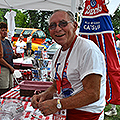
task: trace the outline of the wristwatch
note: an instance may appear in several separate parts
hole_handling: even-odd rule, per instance
[[[57,107],[58,109],[62,109],[62,105],[59,98],[58,100],[57,98]]]

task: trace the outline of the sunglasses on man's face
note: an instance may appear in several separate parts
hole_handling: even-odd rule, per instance
[[[58,25],[60,28],[63,28],[67,26],[68,24],[69,23],[73,21],[60,21]],[[55,23],[51,23],[49,26],[50,31],[51,30],[55,30],[57,26],[57,24]]]

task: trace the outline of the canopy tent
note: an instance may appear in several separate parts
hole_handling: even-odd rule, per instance
[[[100,49],[103,53],[105,57],[106,63],[106,68],[107,74],[106,79],[107,77],[106,88],[106,102],[109,103],[113,104],[120,105],[120,67],[120,60],[116,46],[116,42],[115,35],[113,29],[112,23],[110,17],[108,13],[109,12],[105,4],[105,0],[86,0],[85,5],[85,9],[84,9],[80,27],[79,35],[88,39],[92,40]]]
[[[28,0],[30,1],[26,0],[0,0],[0,8],[20,9],[25,9],[29,10],[33,9],[34,11],[34,9],[43,10],[47,10],[49,11],[60,8],[63,9],[72,10],[74,13],[77,9],[76,10],[77,6],[77,4],[78,6],[80,2],[79,1],[79,0]],[[81,0],[82,1],[84,0]]]
[[[46,10],[50,11],[52,10],[62,8],[60,9],[65,9],[73,11],[74,13],[78,11],[78,9],[79,5],[83,5],[81,4],[86,0],[0,0],[0,8],[16,9],[22,9],[33,10],[31,9]],[[108,6],[107,6],[110,13],[111,14],[113,14],[118,6],[120,5],[120,0],[105,0],[106,3],[109,3]]]

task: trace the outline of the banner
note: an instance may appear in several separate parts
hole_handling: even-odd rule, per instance
[[[107,79],[106,84],[106,101],[109,105],[109,103],[117,105],[120,105],[120,64],[119,62],[120,58],[119,58],[117,49],[116,45],[116,41],[110,16],[109,17],[109,12],[105,4],[105,0],[86,0],[81,23],[79,33],[80,36],[84,37],[93,41],[100,49],[104,55],[105,56],[106,66],[107,75],[106,76]]]

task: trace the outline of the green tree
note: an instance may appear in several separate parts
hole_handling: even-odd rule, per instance
[[[48,28],[48,21],[49,17],[52,13],[52,11],[39,11],[39,25],[40,29],[44,31],[49,39],[50,37],[51,39],[50,34]]]
[[[13,10],[16,11],[15,22],[16,27],[20,27],[25,28],[30,26],[28,24],[30,23],[26,20],[28,19],[27,15],[21,12],[21,10]]]
[[[50,35],[48,28],[48,19],[49,17],[52,13],[52,11],[48,11],[32,10],[20,10],[14,9],[12,10],[16,12],[15,21],[15,25],[16,27],[29,28],[37,28],[43,30],[45,32],[47,37],[50,38],[51,38]],[[7,21],[4,16],[5,16],[6,12],[10,10],[8,9],[2,9],[4,8],[0,9],[1,13],[0,11],[0,21],[2,21],[7,22]]]
[[[114,31],[116,35],[119,34],[120,34],[120,5],[117,10],[115,12],[113,16],[111,16],[111,19]]]
[[[45,35],[49,38],[51,38],[50,35],[48,28],[48,19],[49,17],[52,13],[52,11],[47,11],[33,10],[26,10],[22,13],[27,16],[27,20],[26,21],[28,26],[26,27],[31,28],[37,28],[42,30],[47,34]]]
[[[27,16],[25,14],[21,12],[21,10],[14,9],[12,10],[16,12],[15,21],[16,27],[27,27],[28,26],[26,20],[27,22]],[[10,9],[6,9],[0,8],[0,12],[1,10],[0,15],[0,21],[5,22],[7,23],[7,19],[4,17],[7,12],[11,10]]]
[[[39,12],[36,10],[24,10],[23,14],[26,16],[27,16],[27,18],[25,22],[26,22],[27,26],[25,27],[30,28],[38,28],[39,23],[38,25],[39,17]]]
[[[6,22],[7,24],[7,21],[5,17],[4,17],[7,11],[9,11],[9,9],[1,9],[0,7],[0,21],[2,22]]]

